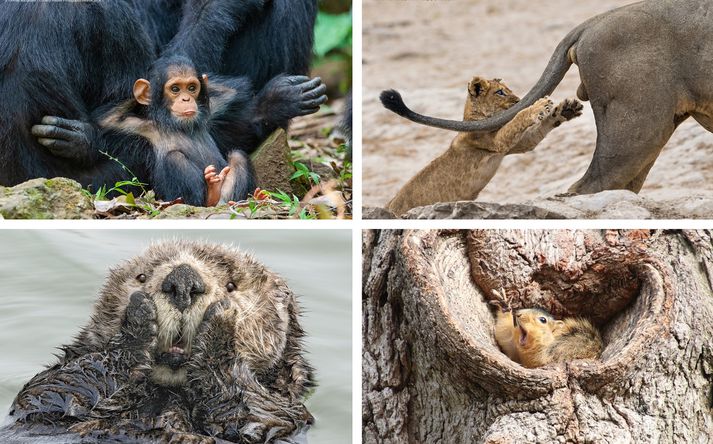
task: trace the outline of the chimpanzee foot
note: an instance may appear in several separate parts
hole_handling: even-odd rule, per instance
[[[89,156],[90,152],[91,143],[95,136],[95,131],[92,125],[79,120],[73,120],[52,116],[44,116],[41,121],[41,124],[32,126],[31,130],[31,134],[35,136],[40,144],[44,146],[55,156],[78,160],[84,160]]]
[[[204,176],[206,184],[206,195],[205,206],[208,207],[216,206],[220,202],[222,186],[228,173],[232,169],[228,166],[222,169],[220,173],[217,173],[217,169],[214,165],[210,165],[204,169]]]

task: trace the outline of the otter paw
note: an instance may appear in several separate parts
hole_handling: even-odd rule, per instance
[[[230,300],[222,300],[213,303],[206,309],[196,337],[195,350],[192,360],[195,365],[203,366],[206,365],[211,366],[232,363],[235,359],[235,324],[234,313]]]
[[[576,118],[582,114],[583,107],[582,103],[575,99],[566,99],[560,103],[555,111],[555,117],[560,117],[566,121]]]
[[[127,306],[125,314],[125,319],[121,331],[125,340],[137,345],[149,346],[155,342],[157,332],[156,317],[156,310],[155,305],[151,297],[147,294],[143,292],[137,291],[131,295],[129,304]]]
[[[217,301],[213,303],[208,307],[204,313],[203,318],[201,324],[201,329],[206,328],[216,317],[224,314],[228,309],[232,307],[231,301],[227,299],[222,299],[224,300]]]

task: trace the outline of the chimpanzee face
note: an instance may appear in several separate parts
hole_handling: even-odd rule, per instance
[[[171,113],[174,118],[180,121],[190,121],[197,117],[199,111],[197,103],[201,90],[201,83],[198,78],[196,73],[192,69],[183,67],[170,67],[168,70],[167,80],[163,88],[164,99],[166,106],[170,108]]]
[[[134,85],[134,97],[137,102],[148,107],[150,118],[156,123],[158,127],[172,131],[192,131],[204,125],[209,117],[209,105],[206,82],[199,78],[197,71],[191,61],[182,57],[176,57],[166,60],[162,59],[156,62],[151,73],[151,81],[144,79],[138,79]]]

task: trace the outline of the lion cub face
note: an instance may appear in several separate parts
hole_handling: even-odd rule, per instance
[[[468,99],[466,100],[465,111],[466,120],[478,120],[493,116],[493,115],[501,111],[509,108],[521,100],[499,79],[495,79],[487,80],[480,77],[474,77],[468,85]]]
[[[157,322],[157,344],[154,352],[153,381],[165,385],[182,385],[186,378],[186,364],[190,358],[197,332],[207,308],[216,301],[229,300],[230,315],[235,323],[234,338],[236,356],[246,362],[255,370],[270,368],[282,357],[290,327],[290,318],[296,318],[296,307],[293,295],[281,280],[250,256],[233,249],[218,245],[177,241],[152,245],[144,254],[131,260],[112,270],[104,288],[93,318],[94,327],[88,330],[102,331],[109,335],[117,333],[131,294],[140,290],[151,296],[156,306]]]

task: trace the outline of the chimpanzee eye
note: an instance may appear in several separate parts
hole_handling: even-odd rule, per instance
[[[146,275],[144,274],[139,274],[136,278],[139,282],[144,283],[146,282]]]
[[[174,85],[172,87],[171,85],[171,90],[173,93],[177,93],[181,90],[180,89],[178,86]]]
[[[496,95],[497,94],[501,96],[506,96],[506,93],[501,89],[500,89],[496,91]],[[542,319],[541,317],[540,319]]]
[[[233,282],[229,282],[226,286],[226,288],[228,292],[233,292],[236,288],[235,284]]]
[[[539,320],[541,323],[545,324],[547,323],[547,319],[544,317],[540,317]]]
[[[195,92],[196,88],[195,85],[190,85],[188,88],[189,91],[191,92]]]

